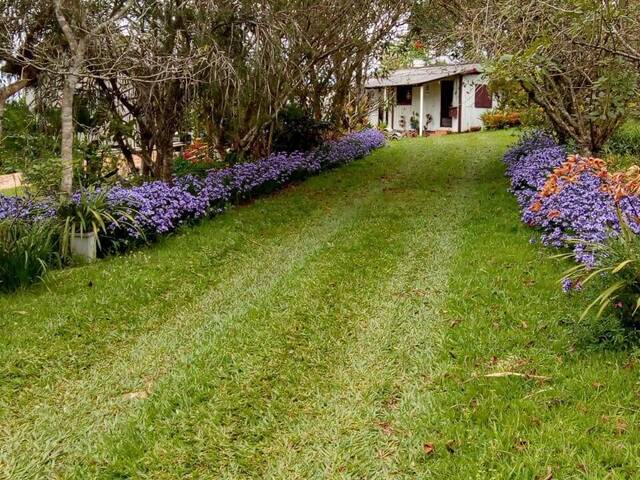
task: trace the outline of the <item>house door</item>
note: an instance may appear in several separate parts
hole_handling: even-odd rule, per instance
[[[448,128],[452,127],[453,120],[452,119],[450,110],[453,105],[454,91],[454,80],[444,80],[440,82],[441,90],[441,95],[440,126],[443,128]]]

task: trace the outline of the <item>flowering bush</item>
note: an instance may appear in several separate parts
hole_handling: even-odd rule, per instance
[[[544,184],[549,174],[556,168],[562,164],[566,157],[565,149],[556,144],[553,138],[545,133],[536,131],[524,135],[519,143],[507,152],[504,157],[504,161],[507,167],[507,174],[510,178],[511,190],[516,197],[520,206],[524,210],[530,206],[537,193]]]
[[[602,242],[619,231],[618,208],[622,211],[624,218],[635,233],[640,233],[639,217],[640,203],[637,175],[633,176],[633,171],[610,174],[603,160],[576,156],[565,157],[565,150],[556,144],[552,137],[540,132],[534,132],[523,137],[519,143],[505,154],[504,159],[511,182],[511,189],[521,206],[523,221],[527,224],[541,229],[543,243],[553,246],[573,246],[580,261],[593,263],[594,259],[577,240],[587,242]]]
[[[563,290],[581,290],[585,284],[597,277],[604,282],[605,287],[588,309],[598,305],[600,314],[607,306],[614,305],[626,321],[635,316],[640,304],[640,276],[638,268],[640,260],[640,167],[634,166],[625,171],[610,173],[604,160],[594,158],[585,158],[575,155],[565,158],[563,149],[556,145],[552,138],[539,132],[524,137],[515,147],[508,151],[504,158],[512,189],[522,209],[522,218],[525,223],[542,231],[543,244],[558,247],[571,247],[571,252],[563,257],[572,257],[580,264],[571,269],[563,281]]]
[[[481,117],[483,124],[486,129],[493,130],[511,128],[516,127],[521,125],[520,113],[516,111],[495,109],[485,112]]]
[[[115,186],[106,191],[96,191],[94,195],[105,195],[108,205],[107,212],[113,216],[113,221],[107,225],[106,235],[111,243],[125,246],[143,239],[150,240],[173,231],[186,222],[221,213],[229,202],[238,201],[270,192],[295,180],[299,180],[357,159],[384,145],[385,141],[383,134],[376,130],[365,130],[325,144],[310,152],[277,153],[255,162],[237,164],[220,170],[211,170],[203,177],[193,175],[177,176],[171,184],[160,181],[155,181],[132,187]],[[55,216],[59,213],[52,198],[36,202],[23,198],[0,196],[0,220],[7,218],[18,218],[34,222]],[[70,201],[79,203],[82,195],[74,195]]]
[[[5,196],[0,193],[0,221],[7,219],[17,219],[29,223],[31,223],[46,219],[56,217],[55,201],[49,197],[42,200],[35,200],[32,198],[24,196]]]
[[[628,191],[628,183],[622,174],[610,175],[604,161],[600,159],[571,156],[560,166],[556,168],[549,176],[533,202],[523,215],[524,219],[529,225],[542,227],[545,232],[542,237],[546,244],[560,246],[570,243],[574,246],[575,255],[577,260],[588,265],[594,265],[596,261],[593,250],[589,245],[596,243],[603,243],[612,236],[617,236],[620,230],[620,217],[635,234],[640,233],[639,215],[640,207],[640,197]]]

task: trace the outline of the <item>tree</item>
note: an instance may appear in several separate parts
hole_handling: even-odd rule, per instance
[[[630,108],[637,95],[638,71],[629,58],[633,43],[621,40],[632,32],[630,28],[618,29],[615,25],[628,23],[619,15],[631,12],[633,2],[615,2],[617,15],[618,23],[601,20],[603,13],[611,2],[588,0],[579,4],[569,0],[556,1],[522,0],[469,0],[452,8],[439,1],[429,2],[431,6],[436,5],[448,20],[446,24],[454,27],[449,34],[432,25],[432,30],[418,29],[419,33],[434,44],[449,51],[460,52],[467,58],[488,63],[490,78],[506,84],[514,81],[525,91],[530,101],[542,108],[561,140],[572,140],[587,153],[597,153],[628,114]]]
[[[401,26],[405,23],[410,2],[381,0],[368,1],[354,0],[348,4],[349,15],[343,14],[348,7],[340,0],[322,2],[317,6],[323,10],[319,16],[317,12],[306,10],[316,18],[303,23],[308,26],[303,33],[304,37],[315,37],[317,43],[330,46],[331,50],[326,55],[310,65],[302,80],[302,85],[299,95],[301,103],[308,102],[317,120],[326,116],[334,128],[349,128],[366,116],[364,83],[370,70],[374,59],[381,56],[384,48],[389,41],[397,35]]]
[[[75,133],[73,122],[73,113],[74,97],[78,83],[89,63],[93,59],[87,57],[88,51],[101,35],[110,28],[114,27],[131,6],[133,0],[129,0],[123,3],[116,0],[112,2],[94,1],[83,2],[64,0],[54,0],[54,6],[56,19],[67,43],[67,54],[63,65],[64,69],[64,78],[60,102],[61,106],[62,139],[61,146],[62,176],[60,190],[63,198],[68,198],[72,194],[73,172],[73,149]],[[94,71],[97,65],[103,64],[98,56],[94,65]]]
[[[0,16],[3,20],[0,29],[0,75],[5,75],[6,84],[0,84],[0,142],[3,138],[2,121],[6,100],[28,87],[35,85],[43,72],[33,62],[36,52],[45,48],[50,50],[55,48],[57,41],[57,34],[53,17],[53,3],[46,1],[37,2],[21,0],[0,0]]]
[[[197,2],[193,0],[169,0],[152,4],[147,1],[141,0],[135,2],[129,11],[127,36],[135,40],[126,44],[126,53],[121,51],[117,37],[110,38],[106,54],[114,62],[118,62],[118,74],[106,78],[97,78],[98,92],[111,107],[112,133],[132,171],[136,171],[133,159],[133,143],[138,145],[142,162],[142,174],[170,181],[172,176],[173,150],[173,139],[175,132],[181,130],[185,122],[185,116],[194,108],[193,104],[197,86],[228,74],[229,68],[225,57],[206,39],[212,34],[205,29],[211,25],[207,22],[209,8],[216,3]]]
[[[567,8],[567,13],[580,19],[583,28],[576,30],[572,36],[572,40],[578,45],[604,51],[618,56],[635,64],[636,68],[640,68],[640,3],[633,0],[609,1],[585,0]]]
[[[209,71],[199,90],[199,112],[208,134],[222,157],[228,149],[237,153],[265,154],[271,150],[271,139],[280,111],[291,102],[312,110],[316,119],[327,118],[337,127],[348,126],[346,111],[357,106],[364,93],[363,85],[369,63],[384,41],[400,23],[409,2],[384,0],[299,0],[279,1],[261,2],[258,8],[254,2],[218,2],[208,17],[210,24],[206,41],[224,55],[231,68],[231,76]]]

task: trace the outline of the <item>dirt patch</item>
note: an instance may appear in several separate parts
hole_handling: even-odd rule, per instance
[[[18,187],[22,185],[22,173],[13,173],[15,174],[0,175],[0,190],[8,189]]]

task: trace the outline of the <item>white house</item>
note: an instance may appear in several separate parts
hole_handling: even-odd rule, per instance
[[[369,79],[365,85],[373,108],[369,115],[369,122],[375,126],[383,122],[392,130],[418,130],[419,134],[430,131],[464,132],[478,129],[482,127],[481,115],[494,106],[494,100],[488,90],[481,64],[459,64],[455,65],[419,66],[395,71],[385,77]]]

